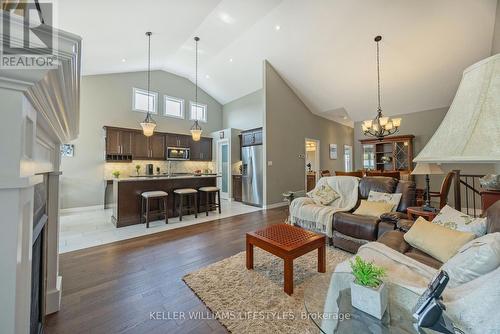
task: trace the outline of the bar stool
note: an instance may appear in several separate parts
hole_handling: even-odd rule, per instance
[[[149,222],[150,204],[150,200],[158,199],[159,213],[164,214],[165,218],[165,223],[168,224],[168,220],[167,199],[168,193],[161,191],[150,191],[141,193],[141,215],[140,219],[142,224],[142,219],[145,218],[146,228],[149,228]],[[163,204],[163,211],[162,208],[162,202]],[[145,203],[145,208],[143,207]]]
[[[195,218],[197,218],[198,210],[198,199],[197,201],[198,194],[197,196],[198,191],[196,189],[188,188],[183,188],[181,189],[177,189],[173,191],[174,193],[174,211],[176,208],[176,197],[179,197],[179,209],[178,207],[179,215],[179,221],[182,221],[183,211],[184,197],[187,196],[188,202],[188,207],[185,208],[188,210],[189,215],[194,208]],[[190,200],[191,197],[194,197],[194,207],[191,205]]]
[[[218,209],[220,215],[221,211],[220,188],[213,186],[209,186],[207,187],[202,187],[198,189],[200,192],[200,203],[201,201],[201,193],[205,193],[205,206],[206,216],[208,216],[210,211],[213,209],[219,208]],[[214,197],[214,202],[211,201],[212,197],[213,196],[211,195],[216,193],[217,195],[217,202],[216,202]],[[210,196],[210,201],[209,199]]]

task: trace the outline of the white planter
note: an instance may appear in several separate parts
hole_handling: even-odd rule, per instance
[[[354,282],[351,282],[351,300],[352,306],[379,319],[382,319],[388,304],[388,286],[384,283],[382,284],[376,289],[359,285]]]

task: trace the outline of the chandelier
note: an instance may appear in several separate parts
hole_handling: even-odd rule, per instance
[[[363,121],[362,126],[362,130],[365,136],[370,136],[375,137],[380,140],[387,136],[391,135],[399,131],[399,129],[401,122],[401,118],[394,118],[392,119],[386,116],[383,116],[381,106],[381,99],[380,76],[380,62],[379,43],[382,39],[382,36],[376,36],[374,40],[377,46],[377,76],[378,98],[378,103],[377,116],[372,120],[367,120]]]
[[[198,79],[198,43],[200,39],[199,37],[194,37],[195,45],[195,50],[196,54],[195,59],[195,107],[197,110],[198,106],[198,83],[197,85]],[[192,140],[195,141],[199,141],[201,138],[202,130],[199,124],[197,117],[198,113],[196,113],[196,118],[193,125],[190,130],[192,136]]]
[[[150,74],[151,76],[150,65],[151,59],[150,52],[151,32],[146,32],[146,36],[148,37],[148,60],[147,83],[147,91],[148,105],[148,109],[146,117],[140,124],[143,130],[143,134],[147,137],[149,137],[153,135],[155,127],[156,127],[156,123],[152,117],[150,107],[151,106],[150,99]]]

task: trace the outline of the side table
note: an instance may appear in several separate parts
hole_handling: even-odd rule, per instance
[[[429,221],[432,221],[437,215],[439,211],[425,211],[420,207],[408,207],[407,210],[408,219],[411,220],[415,220],[419,217],[422,217]]]

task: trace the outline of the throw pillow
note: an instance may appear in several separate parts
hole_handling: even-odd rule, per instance
[[[328,205],[337,199],[341,196],[327,184],[322,184],[324,185],[319,185],[307,194],[317,205]]]
[[[442,269],[446,271],[450,277],[450,286],[453,287],[466,283],[478,277],[488,273],[494,270],[500,266],[500,232],[485,235],[473,240],[464,245],[458,252],[443,265]]]
[[[382,202],[389,203],[393,204],[393,207],[391,211],[396,211],[398,207],[400,201],[402,197],[402,193],[386,193],[374,191],[370,190],[368,197],[368,201],[371,202]]]
[[[404,236],[405,241],[412,246],[428,254],[444,263],[457,253],[460,248],[468,242],[474,239],[475,235],[472,233],[458,231],[446,228],[436,224],[429,222],[420,216],[414,223],[408,232]]]
[[[361,202],[359,206],[353,213],[355,215],[359,215],[370,216],[379,218],[382,214],[389,212],[392,210],[393,204],[389,203],[381,202],[370,202],[366,200],[361,200]]]
[[[433,219],[432,223],[440,225],[446,227],[450,229],[466,232],[474,233],[478,237],[482,236],[486,234],[487,227],[486,218],[475,218],[456,210],[448,205],[442,208],[435,218]]]

